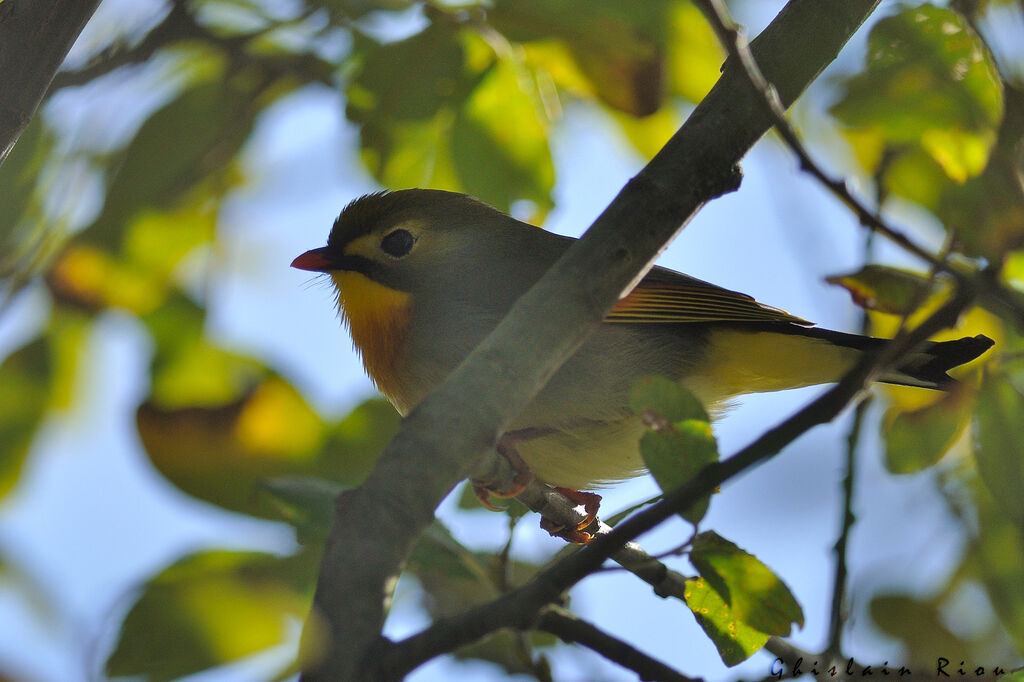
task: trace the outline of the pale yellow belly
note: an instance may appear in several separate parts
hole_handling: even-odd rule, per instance
[[[618,422],[589,424],[567,431],[558,431],[519,442],[515,449],[538,478],[549,484],[580,490],[590,489],[641,474],[644,468],[638,445],[645,428],[638,417],[632,417]]]

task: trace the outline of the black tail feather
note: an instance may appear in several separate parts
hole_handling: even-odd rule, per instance
[[[975,359],[994,345],[994,341],[983,335],[978,335],[945,342],[930,342],[912,353],[907,361],[892,373],[883,377],[881,381],[892,384],[947,389],[956,382],[948,375],[948,371]]]

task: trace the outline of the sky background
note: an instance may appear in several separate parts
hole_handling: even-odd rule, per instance
[[[225,512],[186,496],[161,477],[144,457],[134,426],[134,409],[147,393],[146,368],[151,348],[143,328],[129,315],[106,311],[95,323],[72,409],[52,417],[38,439],[17,491],[0,504],[0,546],[45,598],[30,604],[8,583],[0,582],[0,666],[27,681],[66,682],[98,678],[106,651],[139,583],[181,555],[206,547],[290,552],[295,546],[290,528]],[[208,333],[225,348],[263,357],[327,416],[339,417],[374,392],[334,313],[329,288],[287,264],[302,251],[322,245],[337,213],[350,199],[378,188],[356,161],[357,130],[345,121],[339,95],[325,88],[307,88],[277,102],[261,119],[245,153],[249,182],[221,206],[214,263]],[[708,205],[667,250],[658,263],[745,293],[828,327],[855,332],[860,315],[845,292],[825,284],[823,277],[851,270],[861,261],[863,234],[856,221],[797,166],[775,140],[767,139],[745,160],[742,188]],[[812,431],[773,461],[730,482],[713,500],[705,525],[753,553],[785,579],[805,609],[806,625],[792,641],[813,650],[825,644],[832,565],[831,550],[839,525],[846,417]],[[922,594],[938,584],[964,540],[933,489],[930,472],[897,478],[884,474],[875,442],[861,448],[850,583],[854,594],[879,590],[881,581]],[[655,598],[647,585],[618,570],[589,577],[572,592],[572,605],[582,616],[696,677],[763,676],[771,659],[761,654],[729,674],[683,604]],[[608,120],[593,109],[571,104],[555,129],[556,205],[544,227],[577,236],[643,164]],[[814,388],[746,398],[716,424],[721,453],[731,454],[822,391]],[[0,356],[24,342],[48,315],[46,296],[39,287],[29,287],[0,319]],[[449,499],[439,511],[457,538],[474,546],[504,540],[505,516],[488,512],[454,514]],[[585,652],[554,657],[559,680],[629,680],[635,677]],[[869,630],[866,614],[854,613],[849,651],[871,664],[898,657],[898,649]],[[426,624],[413,581],[402,581],[387,631],[392,637],[410,633]],[[97,93],[86,93],[77,102],[61,98],[44,113],[86,133],[97,122]],[[500,679],[494,668],[442,660],[424,666],[409,678],[418,682],[447,679]],[[528,517],[516,528],[515,553],[541,561],[560,546]],[[604,490],[606,514],[657,493],[647,476]],[[219,681],[251,679],[255,670],[286,660],[287,650],[189,679]],[[652,554],[672,548],[690,532],[682,522],[671,522],[640,540]],[[782,3],[746,3],[739,17],[755,33]],[[861,64],[863,30],[832,70],[854,70]],[[828,76],[820,80],[803,106],[820,107],[828,103]],[[924,239],[935,237],[910,209],[894,216],[897,222],[918,226]],[[815,153],[842,172],[842,155],[816,147]],[[882,246],[882,259],[893,261],[897,254]]]

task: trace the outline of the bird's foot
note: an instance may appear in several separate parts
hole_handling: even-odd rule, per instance
[[[600,506],[601,496],[594,493],[586,492],[555,486],[554,490],[571,501],[582,507],[586,517],[574,527],[560,524],[542,516],[540,527],[553,536],[560,537],[571,543],[584,545],[589,543],[595,534],[586,530],[595,523]]]
[[[495,488],[492,484],[474,480],[470,481],[474,493],[483,506],[493,511],[501,511],[505,508],[495,505],[490,502],[491,495],[500,498],[511,498],[516,496],[526,489],[533,478],[533,474],[526,463],[519,455],[511,439],[502,436],[495,450],[509,462],[513,471],[513,477],[510,483],[505,487]]]

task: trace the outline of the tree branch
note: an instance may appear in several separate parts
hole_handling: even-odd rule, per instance
[[[540,573],[529,583],[490,602],[437,622],[420,633],[395,644],[383,644],[376,650],[373,663],[361,679],[380,680],[398,679],[439,653],[450,652],[504,627],[524,628],[534,621],[537,613],[548,604],[555,603],[566,590],[597,569],[622,546],[703,498],[734,476],[770,458],[798,437],[815,426],[832,421],[877,375],[898,362],[900,358],[938,331],[953,324],[972,299],[969,291],[957,289],[951,299],[912,330],[899,335],[874,356],[865,355],[834,387],[730,458],[707,466],[694,478],[653,505],[633,515],[606,534],[598,535],[590,544]]]
[[[623,293],[635,283],[664,246],[708,200],[738,186],[738,161],[772,125],[742,75],[730,68],[675,135],[641,173],[631,180],[591,227],[516,305],[498,327],[436,390],[407,417],[362,487],[339,496],[314,598],[315,621],[328,627],[327,647],[302,677],[305,681],[366,679],[359,673],[373,644],[379,641],[390,590],[415,539],[431,521],[435,506],[470,471],[475,457],[493,446],[510,421],[597,326]],[[879,0],[793,0],[754,43],[754,52],[786,103],[791,103],[834,57],[864,19],[873,11]],[[556,599],[564,584],[572,584],[633,536],[615,529],[571,557],[573,568],[557,582],[537,581],[537,607]],[[815,40],[803,39],[808,27],[815,27]]]
[[[732,20],[722,0],[695,0],[697,6],[705,14],[731,59],[740,64],[751,88],[759,94],[759,104],[771,118],[775,129],[797,159],[802,170],[811,174],[831,193],[854,213],[862,225],[873,232],[881,235],[922,260],[934,270],[948,274],[962,284],[971,275],[944,258],[932,253],[912,240],[906,233],[893,227],[853,194],[845,181],[831,177],[811,156],[788,121],[778,92],[770,79],[766,78],[739,28]],[[983,305],[1009,314],[1020,328],[1024,328],[1024,300],[1004,286],[989,271],[983,271],[973,277],[972,287],[977,289],[979,300]]]
[[[4,74],[3,94],[0,98],[0,164],[4,161],[36,111],[57,70],[86,23],[97,7],[99,0],[6,0],[0,4],[0,73]]]
[[[566,643],[577,643],[587,647],[625,668],[634,671],[641,680],[656,682],[698,682],[693,678],[689,678],[661,662],[645,654],[629,644],[604,632],[560,607],[549,607],[541,613],[534,628],[556,635]]]

